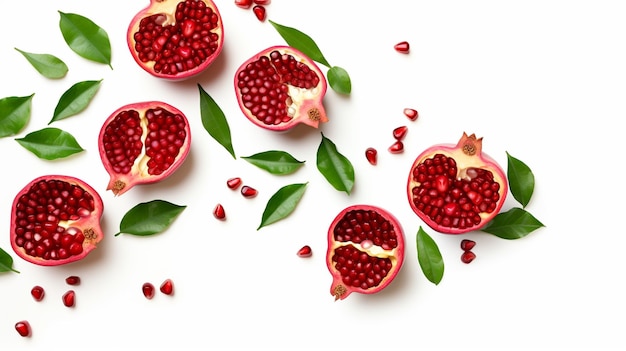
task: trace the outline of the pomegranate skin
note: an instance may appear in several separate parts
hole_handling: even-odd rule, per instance
[[[445,234],[462,234],[477,230],[483,227],[499,213],[505,201],[508,191],[508,182],[504,171],[497,161],[482,151],[482,138],[477,138],[474,134],[468,135],[464,132],[457,144],[442,144],[434,145],[427,149],[417,156],[410,169],[407,185],[408,201],[413,211],[431,228],[438,232]],[[453,158],[456,170],[454,174],[447,174],[440,178],[428,178],[421,181],[416,178],[416,167],[426,167],[425,161],[434,162],[435,158],[448,160]],[[498,183],[490,189],[489,196],[475,195],[479,191],[469,190],[469,185],[473,180],[482,177],[488,180],[483,183]],[[474,219],[472,223],[459,226],[455,218],[459,219],[458,210],[462,201],[468,209],[466,213],[471,213]],[[423,200],[427,196],[430,200],[428,206],[416,200],[418,193]],[[489,209],[484,211],[480,206],[487,206],[484,199],[488,199]],[[423,173],[418,177],[425,178]],[[476,201],[473,207],[472,198]],[[432,177],[440,177],[439,173]]]

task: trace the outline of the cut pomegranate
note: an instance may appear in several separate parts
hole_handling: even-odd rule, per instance
[[[37,301],[42,301],[45,295],[45,290],[40,286],[34,286],[31,290],[31,294],[33,298]]]
[[[13,249],[18,256],[29,262],[44,266],[60,265],[81,260],[89,254],[104,237],[100,224],[103,208],[103,202],[99,195],[93,188],[83,181],[74,177],[57,175],[47,175],[35,179],[26,185],[16,196],[13,202],[11,217],[10,241]]]
[[[227,180],[227,185],[229,189],[236,190],[242,183],[242,179],[238,177],[234,177]]]
[[[256,125],[269,130],[278,131],[286,131],[301,123],[317,128],[320,122],[328,121],[322,101],[327,89],[327,83],[323,73],[315,63],[303,53],[291,47],[285,46],[274,46],[259,52],[240,66],[235,75],[234,85],[240,109],[247,118]]]
[[[168,177],[181,166],[188,154],[191,142],[190,126],[186,117],[180,110],[166,103],[157,101],[128,104],[119,108],[108,117],[101,128],[99,136],[99,148],[100,156],[104,166],[111,178],[106,189],[111,191],[117,196],[122,195],[135,185],[153,183],[158,182]]]
[[[394,49],[398,52],[406,54],[408,54],[410,49],[410,45],[407,41],[403,41],[394,45]]]
[[[245,9],[249,9],[252,5],[253,1],[251,0],[235,0],[235,5],[241,8]]]
[[[266,17],[266,9],[264,6],[260,5],[255,5],[253,8],[253,12],[258,20],[262,22],[265,21]]]
[[[379,292],[391,283],[402,266],[404,255],[404,236],[402,228],[396,218],[388,212],[378,207],[367,205],[354,205],[346,208],[339,213],[329,227],[328,234],[327,266],[333,278],[330,293],[334,296],[335,300],[344,299],[353,292],[368,294]]]
[[[171,80],[180,80],[189,78],[206,70],[222,51],[224,37],[223,24],[218,8],[212,0],[151,0],[149,5],[141,11],[132,19],[127,31],[127,43],[133,58],[138,65],[147,72],[156,77]]]
[[[249,186],[243,186],[241,189],[241,193],[244,197],[249,198],[255,197],[258,193],[259,192],[255,189]]]
[[[398,127],[393,130],[393,136],[396,140],[400,141],[404,139],[408,131],[408,127],[406,126],[402,126]]]
[[[297,255],[300,257],[311,257],[312,255],[312,250],[310,246],[306,245],[304,246],[298,250]]]
[[[396,140],[388,149],[389,152],[393,154],[398,154],[403,152],[404,150],[404,145],[402,141],[398,140]]]
[[[366,158],[370,164],[375,165],[377,164],[377,150],[374,148],[370,147],[366,149],[365,154]]]
[[[411,167],[407,189],[409,203],[414,212],[431,228],[441,233],[460,234],[480,229],[496,216],[504,203],[508,189],[507,179],[504,172],[497,162],[482,151],[482,138],[478,138],[473,134],[469,136],[465,132],[457,144],[441,144],[430,147],[418,156]]]
[[[416,109],[409,108],[405,108],[404,111],[403,111],[406,117],[413,121],[417,120],[418,116],[418,111],[414,110]]]
[[[63,294],[62,298],[63,304],[67,307],[74,307],[76,302],[75,292],[74,290],[70,290]]]
[[[31,327],[28,321],[24,320],[23,320],[21,321],[20,321],[15,324],[15,328],[19,335],[23,337],[27,337],[31,336]]]
[[[70,276],[65,279],[65,280],[68,285],[79,285],[81,281],[79,276]]]
[[[461,249],[464,251],[469,251],[473,249],[476,243],[475,242],[475,241],[467,239],[463,239],[460,244]]]
[[[471,251],[465,251],[461,256],[461,261],[466,264],[468,264],[473,261],[476,257],[476,255]]]
[[[221,220],[225,220],[226,216],[225,211],[222,205],[221,204],[217,204],[214,209],[213,214],[215,218]]]
[[[147,282],[142,285],[142,292],[145,297],[150,300],[151,299],[154,297],[155,293],[155,289],[154,285],[148,282]]]
[[[173,295],[173,290],[174,288],[173,283],[171,279],[166,279],[162,284],[161,283],[160,290],[163,294],[168,295]]]

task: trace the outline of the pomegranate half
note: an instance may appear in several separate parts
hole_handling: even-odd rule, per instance
[[[103,203],[98,193],[89,185],[83,181],[74,177],[62,175],[45,175],[37,178],[28,183],[16,196],[13,202],[11,217],[10,238],[12,248],[18,256],[29,262],[44,266],[52,266],[65,264],[83,259],[86,255],[90,253],[103,238],[103,233],[100,223],[103,211]]]
[[[353,292],[365,294],[372,294],[380,291],[389,285],[401,268],[404,260],[404,233],[398,220],[387,211],[379,207],[359,204],[347,207],[338,214],[332,222],[328,231],[328,245],[326,262],[333,279],[330,290],[331,295],[337,300],[344,299]]]
[[[150,101],[130,104],[120,107],[107,118],[101,129],[98,142],[100,155],[104,166],[111,177],[106,190],[111,190],[115,195],[121,195],[136,185],[141,184],[155,183],[168,177],[181,166],[188,154],[191,142],[190,126],[186,117],[180,110],[166,103],[158,101]]]
[[[242,112],[251,122],[265,129],[276,131],[286,131],[301,123],[317,128],[319,123],[328,121],[323,102],[327,87],[327,83],[324,75],[316,64],[303,53],[289,46],[273,46],[258,53],[242,64],[236,72],[234,82],[237,99]]]
[[[212,0],[151,0],[149,5],[134,16],[129,25],[127,32],[127,43],[132,56],[138,65],[153,76],[170,80],[181,80],[189,78],[205,71],[219,55],[223,47],[224,35],[223,23],[218,8]]]
[[[408,179],[407,191],[409,203],[414,212],[431,228],[441,233],[450,234],[461,234],[480,229],[498,214],[504,203],[508,190],[507,179],[503,170],[493,158],[482,152],[482,138],[464,133],[457,144],[443,144],[435,145],[422,152],[413,162]]]

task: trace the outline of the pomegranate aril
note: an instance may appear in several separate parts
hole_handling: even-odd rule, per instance
[[[411,120],[414,121],[418,118],[418,111],[414,109],[410,108],[405,108],[403,112],[404,112],[405,116]]]
[[[406,126],[402,126],[395,128],[393,131],[393,137],[397,140],[403,140],[406,135],[408,131],[408,127]]]
[[[460,244],[461,249],[464,251],[468,251],[472,250],[476,243],[475,242],[475,241],[467,239],[463,239]]]
[[[142,292],[144,296],[148,299],[152,299],[154,297],[155,293],[155,289],[154,285],[148,282],[147,282],[142,285]]]
[[[34,286],[31,290],[31,294],[33,298],[37,301],[40,301],[44,299],[45,293],[44,289],[40,286]]]
[[[72,290],[70,290],[63,294],[62,298],[63,304],[67,307],[74,307],[75,305],[75,292]]]
[[[244,197],[249,198],[255,197],[258,193],[259,192],[255,189],[249,186],[243,186],[241,189],[241,193]]]
[[[260,5],[256,5],[253,7],[253,11],[255,15],[259,21],[264,21],[266,18],[266,10],[264,6]]]
[[[374,148],[370,147],[366,149],[365,154],[366,158],[370,164],[375,165],[377,164],[377,150]]]
[[[65,279],[65,280],[68,285],[79,285],[81,281],[79,276],[70,276]]]
[[[476,255],[471,251],[465,251],[461,256],[461,261],[466,264],[468,264],[473,261],[476,257]]]
[[[306,245],[304,246],[298,250],[297,255],[300,257],[308,257],[312,256],[312,250],[310,246]]]
[[[16,331],[18,332],[20,336],[25,337],[29,337],[31,334],[31,328],[29,322],[25,320],[23,320],[16,323],[15,326]]]
[[[246,9],[250,8],[252,5],[253,0],[235,0],[235,5],[241,8]]]
[[[394,45],[394,49],[398,52],[407,54],[408,52],[409,54],[410,47],[409,43],[407,41],[403,41]]]
[[[160,289],[160,291],[164,294],[168,295],[172,295],[173,293],[173,283],[171,279],[167,279],[161,284]]]
[[[227,187],[233,190],[237,189],[241,184],[242,183],[242,179],[239,177],[234,177],[227,180]]]
[[[221,204],[217,204],[214,209],[213,214],[215,218],[221,220],[225,220],[226,216],[225,211],[222,205]]]
[[[271,0],[253,0],[254,3],[258,5],[269,5],[271,2]]]
[[[388,149],[389,152],[393,154],[398,154],[403,152],[404,150],[404,146],[401,140],[396,140],[396,142],[391,145]]]

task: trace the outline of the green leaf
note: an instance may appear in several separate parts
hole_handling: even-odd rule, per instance
[[[30,119],[31,115],[32,100],[34,93],[28,96],[18,97],[8,97],[0,99],[0,138],[15,135],[22,131]]]
[[[32,132],[21,138],[14,139],[25,148],[40,158],[48,160],[52,160],[66,157],[84,150],[78,143],[74,137],[69,133],[57,128],[46,128]]]
[[[418,260],[422,271],[428,280],[437,285],[441,282],[444,272],[444,264],[442,256],[436,242],[420,227],[416,236],[416,241]]]
[[[60,17],[59,26],[65,41],[70,48],[77,54],[85,59],[99,63],[106,64],[112,69],[111,62],[111,45],[108,35],[105,30],[96,24],[91,20],[81,15],[72,13],[66,13],[59,11]]]
[[[351,92],[351,80],[346,70],[342,68],[337,66],[333,66],[328,70],[327,74],[329,86],[336,92],[342,94],[349,95]]]
[[[301,167],[304,163],[304,161],[299,161],[287,152],[275,150],[270,150],[249,156],[241,157],[243,159],[256,166],[273,174],[281,175],[285,175],[293,173]]]
[[[200,95],[200,110],[202,123],[206,131],[232,155],[232,157],[236,159],[236,157],[232,142],[230,128],[227,120],[223,112],[211,96],[204,90],[200,84],[198,84]]]
[[[178,205],[162,200],[153,200],[148,202],[140,203],[135,206],[126,213],[121,220],[119,232],[114,235],[117,236],[123,233],[140,236],[147,236],[163,232],[167,229],[186,207]]]
[[[13,266],[13,258],[6,252],[1,248],[0,249],[0,272],[7,272],[12,271],[10,272],[20,273],[20,272],[14,269]]]
[[[302,183],[298,184],[293,184],[287,185],[281,188],[275,193],[272,196],[269,200],[263,213],[261,222],[257,230],[283,219],[293,212],[303,195],[308,183]]]
[[[524,207],[526,207],[530,200],[534,190],[535,180],[533,173],[525,163],[507,153],[507,161],[508,165],[507,170],[507,176],[511,192],[514,198]]]
[[[38,72],[46,78],[55,79],[63,78],[67,74],[68,70],[67,66],[62,60],[57,57],[50,54],[31,53],[23,51],[17,48],[13,48],[17,51],[23,55]]]
[[[330,68],[331,66],[325,58],[318,46],[310,36],[294,28],[285,26],[269,20],[272,25],[286,42],[290,46],[300,51],[313,60]]]
[[[73,116],[83,111],[89,104],[97,92],[101,84],[102,80],[103,79],[95,81],[83,81],[75,84],[63,93],[56,107],[52,118],[48,124],[60,120]]]
[[[500,213],[493,218],[486,226],[480,229],[481,231],[492,234],[501,238],[510,240],[522,238],[539,228],[544,227],[545,226],[526,210],[519,208],[511,208],[509,211]]]
[[[349,195],[353,187],[355,179],[354,169],[350,161],[338,151],[336,145],[329,139],[325,137],[322,132],[322,140],[317,151],[317,167],[320,172],[326,179],[336,190],[345,192]]]

